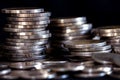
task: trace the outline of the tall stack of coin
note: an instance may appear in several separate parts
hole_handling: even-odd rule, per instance
[[[120,53],[120,32],[119,34],[120,30],[120,26],[103,26],[105,27],[101,27],[94,29],[93,33],[94,32],[97,33],[101,38],[102,40],[106,40],[108,44],[112,45],[113,49],[116,53]]]
[[[2,9],[2,12],[7,14],[8,15],[8,19],[7,17],[8,22],[5,26],[4,29],[7,35],[7,36],[4,47],[5,51],[5,57],[9,60],[15,61],[19,61],[32,60],[42,58],[44,57],[43,53],[46,48],[46,46],[48,42],[48,40],[51,35],[48,30],[45,29],[50,22],[49,18],[51,14],[50,12],[45,12],[43,8],[5,8],[7,9]]]
[[[49,29],[52,34],[51,41],[51,47],[55,49],[55,48],[59,48],[64,49],[63,44],[65,41],[76,40],[86,39],[90,39],[91,38],[90,31],[92,27],[92,24],[87,24],[86,21],[86,17],[73,17],[67,18],[67,17],[65,18],[57,18],[51,19],[51,24],[49,25]]]

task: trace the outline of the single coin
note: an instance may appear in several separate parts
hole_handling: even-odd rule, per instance
[[[29,7],[28,8],[26,7],[20,7],[18,8],[8,8],[2,9],[2,12],[5,13],[17,13],[15,14],[24,13],[37,13],[44,12],[44,9],[42,8]]]

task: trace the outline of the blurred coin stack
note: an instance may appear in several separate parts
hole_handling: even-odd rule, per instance
[[[110,45],[106,45],[108,44],[104,41],[100,40],[74,40],[70,41],[66,41],[65,44],[65,45],[69,50],[71,54],[70,56],[77,56],[85,58],[86,57],[90,57],[94,54],[107,53],[111,52],[111,46]]]
[[[52,34],[51,41],[51,47],[55,49],[58,48],[64,49],[63,43],[66,41],[74,40],[89,39],[91,38],[90,31],[92,28],[92,24],[87,24],[86,17],[73,17],[69,18],[65,17],[67,18],[57,18],[51,19],[51,22],[49,26],[49,29]]]
[[[107,41],[108,44],[112,45],[113,51],[116,53],[120,53],[120,32],[119,34],[120,30],[120,26],[103,26],[105,27],[100,27],[93,30],[93,31],[96,35],[96,32],[101,38],[101,40],[103,40]]]
[[[45,12],[43,8],[5,8],[7,9],[2,9],[2,12],[6,14],[8,16],[7,20],[8,23],[5,25],[4,30],[5,31],[7,35],[4,47],[5,51],[4,55],[6,58],[6,59],[14,61],[20,61],[31,60],[43,58],[44,56],[43,52],[45,51],[46,47],[47,43],[48,45],[48,40],[51,35],[47,29],[46,28],[50,22],[49,18],[51,14],[50,12]]]

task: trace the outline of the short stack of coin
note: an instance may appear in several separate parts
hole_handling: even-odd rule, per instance
[[[103,26],[105,27],[100,27],[93,30],[97,32],[96,33],[101,37],[101,40],[103,40],[107,41],[108,44],[112,45],[113,49],[114,52],[119,53],[120,53],[120,32],[119,34],[120,30],[120,26]]]
[[[91,38],[90,31],[92,28],[92,24],[85,23],[88,21],[86,21],[86,17],[69,17],[71,18],[67,17],[69,18],[65,17],[67,18],[55,18],[51,19],[51,22],[49,26],[49,29],[52,34],[51,41],[51,47],[55,49],[55,48],[59,48],[63,49],[62,48],[64,49],[63,44],[65,41],[76,40],[86,39],[90,39]]]
[[[85,58],[86,57],[91,57],[93,53],[94,54],[107,53],[111,52],[111,46],[106,44],[106,42],[101,40],[70,40],[72,41],[67,41],[65,42],[65,46],[68,48],[71,54],[71,56],[77,56]]]
[[[49,18],[51,14],[50,12],[45,12],[43,8],[5,8],[7,9],[2,9],[3,14],[4,13],[8,16],[7,20],[8,23],[5,25],[4,30],[5,31],[7,35],[4,47],[5,51],[5,57],[9,60],[15,61],[19,61],[32,60],[42,58],[44,57],[43,53],[46,48],[46,46],[48,42],[48,40],[51,35],[47,29],[46,28],[50,22],[50,20]]]

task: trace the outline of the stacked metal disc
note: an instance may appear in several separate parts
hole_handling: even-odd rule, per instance
[[[67,41],[74,40],[89,39],[91,38],[90,31],[92,27],[92,24],[87,24],[86,17],[73,17],[67,18],[67,17],[65,18],[57,18],[51,19],[51,22],[49,26],[49,29],[52,34],[51,41],[51,47],[55,49],[56,48],[64,48],[63,45],[64,42]]]
[[[71,54],[71,56],[77,56],[85,58],[86,57],[90,57],[94,54],[107,53],[111,52],[111,46],[110,45],[106,45],[108,44],[104,41],[100,40],[74,40],[70,41],[66,41],[65,44],[65,45],[69,50]]]
[[[48,42],[48,40],[51,35],[48,30],[46,30],[47,25],[50,23],[49,17],[51,16],[50,12],[45,12],[44,9],[40,8],[5,8],[7,9],[2,9],[2,12],[7,14],[6,15],[8,16],[7,20],[8,23],[5,25],[4,30],[6,32],[7,36],[4,47],[5,51],[5,58],[6,56],[8,60],[16,61],[20,61],[31,60],[38,59],[42,57],[43,57],[43,52],[46,48],[46,46]]]
[[[112,45],[114,53],[115,52],[116,53],[120,53],[120,32],[119,34],[120,30],[120,26],[103,26],[105,27],[101,27],[94,29],[94,32],[98,34],[101,38],[101,40],[103,40],[107,41],[108,44]]]

